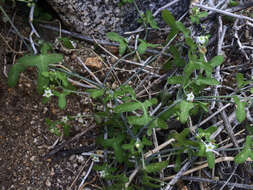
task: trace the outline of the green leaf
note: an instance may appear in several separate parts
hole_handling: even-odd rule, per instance
[[[124,54],[127,48],[127,40],[118,34],[114,32],[110,32],[106,34],[107,36],[110,40],[118,42],[120,45],[119,50],[119,54],[122,55]]]
[[[153,189],[156,189],[160,187],[160,184],[156,184],[151,181],[155,181],[154,179],[150,177],[145,173],[142,177],[141,180],[141,186],[146,187]],[[148,188],[143,188],[139,189],[141,188],[139,187],[135,189],[142,190],[146,190]]]
[[[185,37],[185,41],[186,43],[190,48],[191,52],[193,52],[197,47],[197,46],[191,37]]]
[[[215,158],[214,153],[210,151],[211,152],[207,152],[206,154],[209,168],[213,169],[215,165]]]
[[[174,17],[167,9],[166,9],[162,11],[162,17],[166,24],[168,24],[171,28],[171,30],[167,38],[167,42],[168,42],[173,39],[175,35],[177,35],[179,31],[177,27],[175,18]]]
[[[164,129],[168,129],[168,124],[162,119],[159,118],[155,120],[156,122],[156,126],[159,128]]]
[[[139,54],[144,54],[147,48],[148,47],[146,42],[145,41],[141,41],[140,45],[138,46],[137,50]]]
[[[209,61],[208,63],[212,68],[216,68],[214,67],[221,65],[224,61],[224,57],[220,55],[219,55],[217,56],[216,56]]]
[[[43,44],[42,42],[41,50],[41,54],[45,55],[46,54],[47,54],[51,51],[53,50],[52,44],[50,43],[44,42]]]
[[[185,37],[186,38],[190,38],[190,31],[186,28],[182,22],[178,21],[176,21],[176,25],[178,29],[182,32],[183,32],[183,33]]]
[[[199,143],[199,149],[197,153],[198,156],[205,156],[206,152],[205,144],[203,143]]]
[[[242,88],[244,85],[244,78],[242,73],[237,73],[236,76],[237,86],[238,88]]]
[[[245,149],[242,150],[242,151],[235,156],[234,161],[235,163],[240,164],[245,162],[249,156],[249,151]]]
[[[199,67],[194,63],[191,61],[185,66],[184,71],[184,84],[186,84],[189,80],[189,78],[193,72],[194,71]]]
[[[69,136],[70,126],[68,125],[63,125],[63,128],[64,136]]]
[[[234,7],[239,5],[240,3],[236,1],[232,0],[229,1],[229,6]]]
[[[208,112],[208,103],[200,102],[195,103],[200,107],[206,112]]]
[[[62,41],[64,47],[70,49],[74,49],[74,47],[70,39],[66,37],[62,37],[58,39],[61,41]]]
[[[165,23],[170,26],[170,27],[176,31],[178,30],[176,23],[176,21],[174,17],[170,12],[170,11],[166,9],[162,11],[162,17]]]
[[[241,102],[239,98],[236,96],[234,96],[233,99],[236,105],[236,118],[238,121],[240,123],[245,120],[246,116],[246,113],[245,108],[246,102]]]
[[[44,77],[42,73],[44,72],[48,72],[48,65],[60,62],[63,58],[63,56],[59,54],[44,54],[46,55],[41,54],[41,55],[32,55],[25,56],[17,60],[17,64],[14,64],[10,70],[10,72],[8,74],[8,84],[10,87],[14,87],[17,83],[19,78],[20,73],[26,70],[27,67],[33,66],[37,67],[38,71],[37,90],[41,95],[43,92],[43,87],[48,85],[49,81],[48,79]]]
[[[181,56],[178,50],[175,46],[172,45],[169,50],[172,55],[173,55],[173,60],[174,58],[173,62],[175,65],[181,67],[181,66],[185,66],[185,62],[183,58],[181,58]]]
[[[116,113],[129,112],[134,111],[138,109],[141,109],[142,107],[142,103],[138,102],[126,102],[128,103],[124,103],[119,105],[114,108],[114,112]]]
[[[182,84],[183,80],[183,76],[171,76],[173,77],[169,77],[167,82],[169,83],[167,84]]]
[[[194,104],[190,102],[184,100],[180,102],[180,116],[179,116],[181,123],[185,123],[187,120],[188,119],[190,110],[194,107]]]
[[[105,147],[109,148],[109,147],[113,148],[116,160],[117,161],[121,163],[122,162],[126,159],[127,159],[126,155],[122,148],[122,142],[124,141],[125,137],[125,136],[119,134],[118,136],[113,138],[107,139],[103,139],[103,136],[101,136],[97,139],[97,143],[98,143]]]
[[[208,16],[208,12],[204,11],[203,11],[199,13],[198,16],[199,18],[203,18]]]
[[[175,132],[172,134],[172,136],[177,142],[180,146],[183,146],[185,144],[186,138],[189,134],[190,133],[190,129],[189,128],[185,128],[181,133]]]
[[[131,116],[127,117],[127,119],[129,123],[129,124],[134,125],[142,126],[143,124],[143,126],[147,124],[148,124],[148,122],[152,120],[152,118],[148,116],[144,115],[142,116]]]
[[[198,77],[195,81],[196,84],[199,85],[219,85],[219,83],[216,79],[212,78],[210,78]]]
[[[150,10],[147,10],[146,13],[146,19],[147,23],[151,26],[151,28],[156,29],[160,28],[158,27],[156,21],[154,19],[152,14]]]
[[[235,163],[240,164],[245,162],[248,158],[249,157],[253,156],[252,155],[251,147],[252,141],[250,136],[248,136],[247,135],[246,140],[243,150],[235,156],[235,160],[234,158]]]
[[[159,44],[155,44],[147,43],[146,41],[139,39],[140,43],[141,42],[138,47],[137,50],[139,54],[144,54],[147,48],[150,47],[154,48],[158,46],[159,46]]]
[[[125,52],[127,48],[127,43],[123,42],[120,42],[119,53],[119,55],[123,55]]]
[[[247,126],[245,126],[249,134],[249,135],[253,135],[253,127],[251,125],[247,124],[245,125]]]
[[[168,161],[161,161],[163,162],[152,163],[148,165],[145,167],[145,171],[147,171],[149,173],[159,172],[160,171],[168,165]]]
[[[237,73],[236,76],[237,86],[239,89],[243,87],[248,84],[250,84],[250,81],[246,81],[245,82],[244,77],[242,73]]]
[[[148,140],[146,136],[143,136],[142,139],[142,143],[145,147],[145,145],[148,146],[152,146],[153,145],[152,141]]]
[[[118,42],[125,41],[125,39],[121,36],[118,34],[114,32],[110,32],[105,35],[110,39],[110,40]]]
[[[105,91],[104,87],[103,89],[87,89],[86,92],[90,94],[89,95],[93,98],[96,99],[99,97],[103,96]]]
[[[60,95],[59,93],[58,100],[58,105],[60,109],[64,109],[66,106],[66,95],[62,93]]]
[[[136,98],[136,94],[133,88],[128,85],[122,85],[113,93],[113,97],[115,98],[119,98],[117,97],[122,96],[129,94],[133,97],[131,98]]]
[[[180,154],[177,154],[176,159],[176,161],[174,169],[177,173],[178,172],[181,166],[181,158]]]
[[[157,100],[156,98],[153,98],[149,100],[145,100],[143,104],[143,105],[146,109],[151,106],[154,105],[156,105],[158,101]]]

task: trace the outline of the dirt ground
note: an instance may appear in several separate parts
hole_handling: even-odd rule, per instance
[[[0,190],[5,190],[9,189],[18,190],[37,190],[41,189],[46,190],[56,190],[77,189],[83,177],[91,164],[91,158],[73,154],[56,156],[45,158],[47,154],[54,146],[55,141],[59,143],[67,141],[87,128],[91,123],[80,124],[74,120],[72,124],[76,127],[71,128],[69,137],[65,138],[61,138],[49,132],[49,129],[45,122],[45,118],[49,118],[53,120],[59,120],[61,116],[80,113],[89,113],[89,105],[81,100],[83,98],[79,96],[74,96],[68,99],[68,108],[62,111],[58,109],[56,98],[46,104],[41,103],[42,96],[39,96],[36,92],[35,78],[36,73],[34,69],[30,69],[21,75],[19,83],[15,88],[9,88],[7,84],[7,78],[6,74],[13,61],[23,55],[16,52],[19,48],[19,39],[15,34],[11,33],[10,26],[2,23],[0,31],[1,35],[0,44]],[[82,147],[83,152],[88,147],[94,144],[98,130],[93,130],[87,132],[84,136],[64,147],[64,149],[69,149]],[[93,171],[88,177],[83,188],[99,189],[93,185],[98,176]]]
[[[74,155],[66,158],[58,157],[55,159],[49,158],[47,159],[43,157],[49,152],[49,147],[52,146],[58,137],[50,133],[49,132],[48,127],[45,123],[45,117],[54,118],[57,117],[51,113],[55,112],[57,115],[64,114],[64,111],[58,110],[56,104],[52,103],[47,105],[41,104],[41,97],[36,95],[35,86],[30,82],[20,84],[17,88],[12,89],[7,87],[7,79],[1,72],[0,77],[0,161],[0,184],[1,190],[14,189],[53,189],[67,189],[72,183],[80,170],[86,171],[87,167],[89,167],[89,162],[83,169],[86,159]],[[85,137],[81,138],[78,142],[71,143],[73,147],[84,146],[94,143],[94,136],[96,131],[88,133],[89,138]],[[68,102],[72,110],[76,112],[84,107],[78,100],[77,98],[71,98],[72,102]],[[95,177],[91,174],[89,181]]]

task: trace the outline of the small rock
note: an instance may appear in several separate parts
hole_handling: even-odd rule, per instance
[[[32,156],[30,159],[30,161],[34,162],[33,161],[35,160],[36,156]]]
[[[73,166],[74,168],[78,167],[78,164],[74,163]]]
[[[53,176],[55,175],[54,168],[52,168],[50,172],[50,175]]]
[[[84,159],[85,158],[81,155],[79,156],[77,156],[77,160],[79,163],[83,163]]]
[[[69,158],[70,161],[73,161],[75,159],[75,155],[71,155]]]
[[[51,187],[51,183],[49,179],[46,180],[46,185],[47,187]]]

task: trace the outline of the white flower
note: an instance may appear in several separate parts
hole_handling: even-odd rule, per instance
[[[207,143],[209,144],[203,143],[205,144],[206,152],[212,152],[216,154],[216,155],[220,155],[219,152],[215,151],[214,148],[215,150],[215,145],[211,144],[213,143]]]
[[[100,177],[104,178],[105,176],[106,178],[107,172],[104,170],[103,170],[99,171],[99,173]]]
[[[98,156],[94,155],[93,156],[92,160],[95,162],[99,162],[100,161]]]
[[[207,143],[209,144],[205,144],[206,150],[206,152],[213,152],[215,147],[216,146],[211,143]]]
[[[187,94],[187,101],[193,102],[191,101],[193,101],[195,96],[194,95],[192,92],[189,94]]]
[[[196,38],[196,42],[200,44],[205,44],[207,42],[208,38],[208,36],[199,36]]]
[[[82,113],[78,113],[75,119],[76,120],[80,123],[84,123],[84,121],[82,117],[84,117],[80,114]]]
[[[71,45],[72,43],[73,48],[76,48],[77,47],[77,43],[71,40],[70,41]]]
[[[61,119],[62,122],[67,123],[68,119],[69,120],[67,116],[63,116]]]
[[[44,92],[43,96],[48,98],[52,96],[53,96],[53,94],[51,90],[52,89],[46,88],[48,89],[44,90]]]

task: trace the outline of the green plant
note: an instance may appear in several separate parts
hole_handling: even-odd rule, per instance
[[[200,8],[194,7],[192,9],[192,14],[190,16],[192,23],[200,24],[200,19],[205,17],[208,16],[208,12],[204,11],[200,12],[199,9]]]
[[[105,111],[96,113],[96,122],[105,126],[108,130],[108,138],[106,139],[102,136],[99,137],[97,142],[107,149],[113,150],[114,154],[109,156],[109,162],[116,161],[119,165],[123,165],[129,169],[139,168],[139,174],[137,178],[142,187],[146,186],[156,188],[160,187],[161,183],[158,179],[154,178],[154,174],[160,171],[169,163],[168,161],[154,162],[152,157],[145,159],[143,153],[152,143],[148,140],[154,128],[168,129],[167,121],[171,118],[177,118],[183,125],[188,122],[189,118],[201,113],[207,113],[209,104],[208,102],[214,100],[220,102],[222,98],[231,100],[232,96],[214,97],[203,96],[203,90],[209,86],[214,86],[219,85],[218,80],[212,77],[212,73],[215,68],[223,63],[224,59],[223,56],[216,56],[208,61],[205,59],[206,47],[208,40],[208,36],[203,36],[197,37],[195,42],[190,31],[180,22],[176,21],[169,11],[163,10],[162,16],[166,23],[171,27],[171,31],[168,37],[168,41],[172,40],[174,36],[183,34],[184,38],[184,44],[179,44],[171,45],[169,50],[173,57],[167,64],[168,69],[174,66],[183,68],[183,72],[174,76],[170,76],[167,81],[168,85],[179,85],[175,98],[171,97],[164,102],[168,107],[154,116],[150,114],[150,108],[155,106],[159,103],[155,98],[143,101],[138,100],[134,91],[130,86],[120,86],[117,90],[101,89],[86,91],[94,98],[102,101],[105,106]],[[214,125],[205,129],[199,129],[195,132],[186,127],[180,132],[175,132],[168,136],[169,139],[176,139],[172,145],[173,149],[170,151],[170,157],[175,158],[175,170],[178,171],[181,166],[181,159],[185,157],[203,157],[207,159],[209,168],[215,168],[215,155],[219,154],[216,150],[217,147],[211,137],[211,136],[217,129]],[[241,122],[245,120],[245,109],[246,103],[236,96],[233,99],[236,106],[236,116],[238,121]],[[181,57],[181,46],[187,45],[187,61]],[[240,87],[248,84],[241,75],[237,75],[237,80]],[[108,176],[119,174],[121,170],[109,171],[105,170]],[[124,182],[119,182],[117,188],[122,188]],[[106,106],[110,102],[114,102],[113,107]],[[137,47],[142,49],[142,43],[147,43],[141,40],[141,44]],[[100,171],[104,171],[104,166],[100,166]],[[130,189],[135,187],[135,184],[129,186]],[[130,163],[131,158],[134,158],[134,162]]]
[[[182,22],[177,21],[167,9],[161,12],[163,20],[171,29],[166,42],[172,42],[178,35],[181,40],[177,43],[171,43],[168,49],[172,57],[164,63],[163,69],[168,71],[172,68],[179,68],[177,72],[167,78],[166,87],[160,95],[162,100],[158,97],[142,98],[137,97],[135,90],[130,86],[124,84],[116,89],[98,85],[97,89],[85,90],[92,98],[103,105],[103,111],[98,111],[93,115],[98,125],[104,128],[105,133],[97,137],[97,143],[106,150],[106,163],[96,164],[95,169],[102,178],[111,181],[113,185],[104,189],[132,189],[158,188],[165,184],[162,180],[158,178],[158,173],[166,169],[169,163],[175,164],[174,170],[178,171],[181,167],[183,158],[190,159],[194,157],[201,157],[207,160],[209,168],[215,168],[215,155],[220,154],[216,151],[217,146],[211,137],[217,130],[217,126],[207,126],[193,130],[190,126],[191,122],[203,114],[208,114],[209,101],[227,101],[236,104],[236,117],[239,123],[244,121],[246,117],[245,107],[249,105],[251,98],[242,97],[236,94],[225,96],[206,96],[204,89],[221,84],[212,74],[215,68],[224,62],[224,56],[216,56],[209,60],[206,59],[207,46],[209,35],[193,36],[190,30],[184,26]],[[48,44],[43,44],[39,55],[28,55],[18,59],[17,64],[13,65],[9,73],[8,83],[12,88],[17,84],[20,73],[25,71],[29,67],[36,67],[38,72],[37,91],[44,96],[43,102],[47,102],[51,96],[58,96],[58,106],[62,109],[66,107],[66,96],[75,91],[74,87],[69,83],[67,74],[49,65],[62,61],[63,57],[59,54],[48,53],[52,50]],[[69,134],[70,126],[67,121],[74,118],[83,124],[83,117],[80,113],[75,117],[65,116],[61,121],[46,120],[49,130],[57,136]],[[152,136],[158,129],[162,132],[166,130],[165,138],[174,142],[166,150],[153,153],[149,156],[144,156],[153,144],[151,140]],[[128,40],[113,31],[106,35],[111,40],[119,43],[119,54],[124,55],[128,49]],[[248,135],[244,148],[235,158],[235,163],[243,163],[248,157],[253,158],[251,149],[252,143]],[[149,26],[154,29],[158,28],[150,10],[141,15],[140,21],[145,25],[145,29]],[[147,43],[146,36],[142,39],[138,39],[139,44],[136,50],[141,57],[149,47],[153,48],[164,45]],[[251,80],[246,80],[241,73],[236,74],[237,87],[236,92],[240,92],[243,88],[250,84]],[[191,22],[199,24],[201,18],[207,16],[207,12],[200,12],[194,7]],[[73,43],[67,38],[58,38],[65,48],[74,49]],[[172,119],[180,121],[181,127],[173,131],[168,128]],[[138,174],[135,181],[126,185],[129,181],[129,173],[136,170]],[[168,95],[167,88],[174,85],[178,85],[173,95]],[[132,0],[123,0],[122,3],[136,3]],[[155,55],[153,61],[160,55]],[[78,74],[73,76],[81,78]],[[252,94],[252,88],[248,91]]]
[[[71,126],[68,124],[67,123],[69,119],[69,117],[65,116],[64,115],[60,121],[53,121],[47,118],[46,119],[46,123],[49,127],[49,131],[54,134],[58,136],[61,136],[61,134],[64,134],[64,136],[69,136],[69,131]]]
[[[18,81],[20,73],[25,71],[29,67],[36,67],[38,73],[37,82],[37,91],[40,95],[44,92],[43,97],[44,95],[43,102],[47,102],[52,95],[58,96],[58,104],[59,108],[64,109],[66,105],[66,96],[70,94],[75,88],[69,83],[65,73],[49,71],[49,65],[57,63],[63,60],[63,55],[52,53],[48,53],[50,49],[50,45],[43,43],[41,50],[41,54],[37,55],[27,55],[17,60],[17,63],[12,66],[8,74],[8,85],[11,87],[15,87]]]
[[[28,67],[36,67],[38,72],[37,85],[37,89],[38,93],[42,94],[43,91],[45,86],[48,86],[49,82],[49,79],[43,76],[43,72],[48,72],[49,68],[48,67],[49,64],[53,64],[62,61],[63,57],[62,55],[58,54],[54,54],[48,53],[49,48],[47,44],[43,44],[40,55],[27,55],[17,60],[17,63],[11,67],[10,71],[8,75],[8,84],[10,87],[14,87],[17,83],[19,78],[20,73],[25,71]]]
[[[239,153],[237,154],[234,161],[239,164],[243,163],[249,158],[251,158],[252,161],[253,159],[252,142],[252,140],[250,136],[248,136],[247,135],[246,140],[243,150]]]

